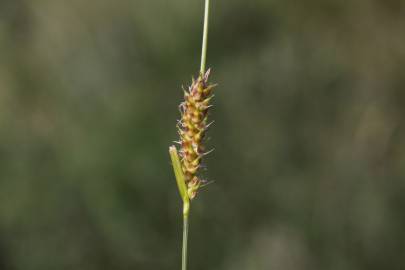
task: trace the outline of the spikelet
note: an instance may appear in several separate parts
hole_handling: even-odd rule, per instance
[[[213,98],[212,91],[215,85],[208,85],[208,78],[210,74],[210,69],[204,74],[200,74],[197,80],[193,79],[192,84],[189,88],[188,91],[184,90],[184,102],[180,103],[181,119],[177,125],[180,138],[180,142],[181,148],[179,152],[181,159],[181,164],[187,188],[189,198],[192,199],[196,196],[197,191],[200,186],[202,181],[197,174],[201,166],[201,161],[205,151],[203,143],[206,131],[209,125],[207,121],[208,114],[208,110],[210,106],[210,100]]]

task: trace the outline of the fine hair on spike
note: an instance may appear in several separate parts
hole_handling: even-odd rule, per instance
[[[202,157],[213,151],[205,152],[204,149],[204,141],[207,130],[212,123],[207,121],[209,108],[213,105],[210,104],[213,96],[212,92],[214,88],[214,85],[208,83],[208,81],[211,69],[208,69],[204,74],[200,74],[197,79],[192,79],[192,83],[188,90],[184,92],[184,100],[179,106],[181,115],[181,119],[179,121],[177,126],[180,137],[179,143],[181,146],[179,152],[182,162],[182,168],[185,178],[186,185],[189,191],[190,199],[194,198],[202,181],[198,175],[201,164]]]

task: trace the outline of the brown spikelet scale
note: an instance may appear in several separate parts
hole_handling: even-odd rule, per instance
[[[181,162],[189,197],[194,198],[202,181],[197,174],[201,165],[201,161],[205,151],[203,143],[206,131],[208,127],[207,118],[214,85],[208,85],[208,78],[211,70],[208,70],[205,74],[201,74],[196,81],[193,79],[192,84],[187,91],[184,91],[184,102],[180,104],[181,117],[178,126],[181,148],[179,152],[182,159]]]

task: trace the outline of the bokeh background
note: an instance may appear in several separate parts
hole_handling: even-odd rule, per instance
[[[234,270],[267,269],[276,270],[405,269],[405,31],[405,2],[401,0],[317,0],[297,1],[289,0],[217,1],[213,0],[207,65],[213,68],[212,81],[219,83],[211,116],[216,122],[210,131],[208,145],[217,150],[206,158],[206,179],[216,181],[203,189],[193,204],[189,248],[190,269]],[[168,147],[177,137],[175,125],[179,115],[177,107],[182,97],[181,85],[188,85],[199,69],[203,6],[203,0],[126,0],[114,1],[44,0],[40,1],[0,0],[0,270],[58,269],[180,269],[181,233],[181,205],[168,156]]]

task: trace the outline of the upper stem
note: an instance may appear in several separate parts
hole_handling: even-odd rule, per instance
[[[209,14],[209,8],[210,0],[205,0],[205,6],[204,25],[203,36],[202,47],[201,62],[200,73],[203,74],[205,73],[206,65],[207,44],[208,40],[208,34]]]

